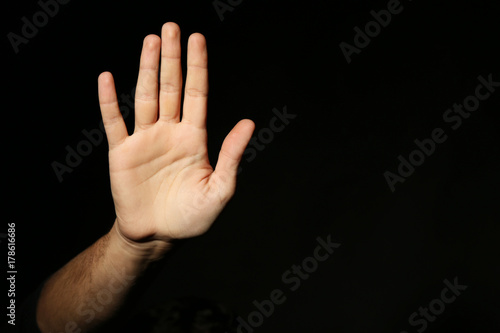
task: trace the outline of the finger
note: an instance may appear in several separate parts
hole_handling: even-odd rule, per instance
[[[200,128],[205,128],[206,122],[206,115],[208,88],[207,52],[205,39],[203,35],[198,33],[193,33],[188,40],[187,71],[184,99],[182,122],[188,123]]]
[[[245,149],[249,142],[256,125],[250,119],[243,119],[237,123],[226,137],[222,145],[214,172],[217,176],[216,179],[220,179],[221,183],[225,185],[223,191],[225,191],[227,195],[231,196],[235,189],[236,179],[238,167]]]
[[[179,122],[182,87],[181,49],[180,44],[180,30],[177,24],[173,22],[168,22],[163,25],[162,30],[161,59],[160,84],[160,120]]]
[[[110,149],[119,144],[128,136],[127,129],[120,111],[117,98],[114,81],[112,74],[108,72],[102,72],[98,78],[98,92],[99,102],[105,130]]]
[[[144,40],[141,56],[139,73],[135,97],[135,131],[147,128],[155,123],[157,119],[158,107],[158,73],[160,50],[160,38],[155,35],[149,35]]]

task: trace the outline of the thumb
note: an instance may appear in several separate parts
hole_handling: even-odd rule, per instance
[[[248,144],[255,128],[255,125],[252,120],[244,119],[237,123],[226,137],[222,145],[214,172],[216,178],[222,182],[225,188],[231,195],[235,188],[237,171],[241,159],[246,147]]]

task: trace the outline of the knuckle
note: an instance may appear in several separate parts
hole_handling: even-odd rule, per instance
[[[208,96],[208,92],[204,89],[202,89],[194,87],[189,87],[191,88],[186,88],[185,92],[186,94],[187,95],[191,97],[197,97],[195,98],[201,97],[203,98]]]

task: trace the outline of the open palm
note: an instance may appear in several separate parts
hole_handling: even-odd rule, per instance
[[[235,192],[237,167],[254,129],[253,121],[247,119],[239,121],[223,141],[215,171],[208,161],[206,121],[208,86],[207,53],[205,38],[199,33],[192,34],[188,40],[187,72],[182,117],[180,118],[182,85],[180,30],[176,23],[168,22],[162,28],[161,38],[152,34],[145,38],[141,56],[135,100],[135,132],[129,136],[118,105],[113,78],[109,72],[102,73],[99,78],[99,98],[102,116],[108,140],[111,187],[116,213],[116,224],[122,234],[130,240],[138,242],[157,239],[166,240],[192,237],[204,233],[211,225]]]

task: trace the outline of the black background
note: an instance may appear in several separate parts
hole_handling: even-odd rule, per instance
[[[500,81],[499,1],[402,1],[403,10],[348,64],[338,44],[343,41],[353,45],[354,26],[362,27],[372,19],[369,11],[385,9],[388,1],[342,1],[308,2],[244,0],[221,20],[210,1],[72,1],[60,7],[59,12],[16,55],[6,36],[10,32],[20,34],[23,15],[29,18],[40,9],[35,0],[10,2],[4,13],[4,65],[3,132],[5,195],[1,232],[6,232],[8,222],[16,222],[17,302],[23,301],[44,279],[104,234],[113,225],[114,211],[109,185],[106,142],[99,145],[60,183],[50,164],[56,160],[64,164],[66,144],[74,148],[83,139],[82,130],[97,128],[100,118],[97,96],[97,76],[105,70],[113,73],[119,94],[129,94],[135,84],[143,37],[159,33],[163,23],[174,20],[181,28],[184,60],[188,35],[197,31],[204,34],[208,43],[210,89],[208,122],[210,159],[214,166],[222,140],[238,120],[250,117],[256,124],[256,132],[269,126],[273,107],[297,115],[251,162],[243,162],[236,195],[206,235],[184,242],[163,262],[136,305],[136,312],[188,294],[220,301],[245,318],[254,308],[251,301],[267,299],[272,289],[283,289],[287,298],[255,332],[417,332],[408,322],[409,315],[439,296],[445,279],[469,286],[428,328],[425,332],[500,332],[500,296],[498,192],[498,131],[500,88],[455,131],[441,117],[448,108],[474,93],[480,75]],[[442,127],[449,138],[392,193],[382,175],[386,170],[397,172],[399,154],[407,157],[416,147],[413,140],[428,138],[435,127]],[[293,292],[280,276],[314,252],[317,238],[329,235],[342,246]],[[132,131],[133,118],[126,118]]]

